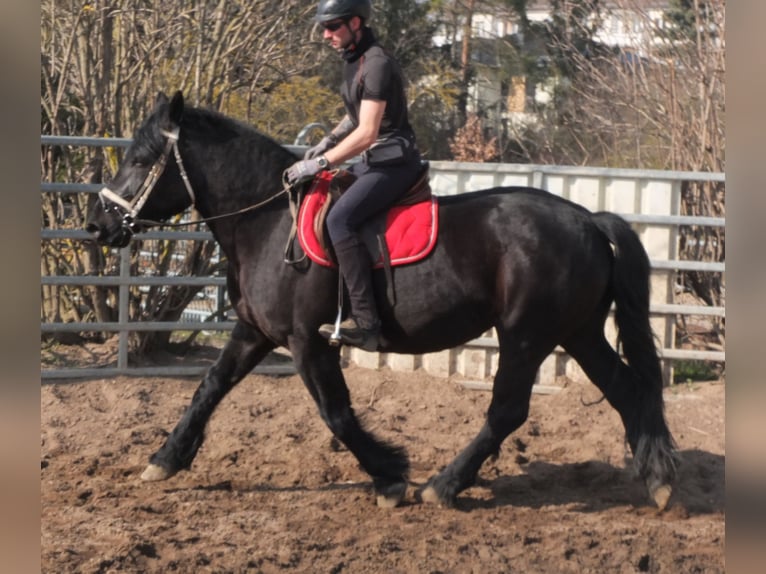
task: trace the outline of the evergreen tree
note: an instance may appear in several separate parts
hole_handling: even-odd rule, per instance
[[[670,0],[670,7],[665,13],[665,21],[670,24],[669,33],[671,38],[679,40],[694,40],[697,34],[717,36],[720,32],[715,24],[716,12],[713,2],[706,0]]]

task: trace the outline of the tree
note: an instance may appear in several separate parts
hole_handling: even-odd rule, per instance
[[[671,10],[665,15],[669,25],[656,32],[664,45],[673,47],[660,53],[667,64],[663,79],[666,83],[665,99],[671,120],[669,126],[671,142],[671,169],[725,172],[725,132],[724,128],[725,96],[725,0],[673,0]],[[698,226],[687,226],[681,229],[680,255],[687,259],[722,262],[725,258],[725,234],[723,229]],[[686,214],[721,217],[725,216],[724,184],[688,182],[683,189],[682,212]],[[724,305],[724,281],[721,274],[694,272],[681,273],[681,281],[688,289],[709,305]],[[720,338],[724,337],[724,319],[713,322]]]
[[[260,108],[259,128],[281,142],[292,143],[296,136],[309,121],[321,123],[328,129],[332,128],[343,115],[343,102],[337,93],[324,86],[320,77],[293,76],[286,81],[277,85],[268,93],[259,94],[254,100]],[[309,134],[315,140],[323,134],[318,130]]]
[[[545,32],[547,53],[550,57],[549,73],[554,80],[554,96],[550,103],[538,105],[536,111],[541,119],[534,130],[518,134],[530,161],[638,168],[723,172],[725,168],[724,112],[725,108],[725,13],[723,0],[674,0],[670,9],[659,17],[645,9],[646,3],[635,0],[613,0],[608,8],[595,8],[595,1],[553,1],[554,15]],[[681,229],[681,258],[721,262],[725,257],[725,236],[722,228],[690,226]],[[689,182],[682,189],[682,213],[722,217],[726,211],[722,184]],[[721,305],[725,294],[721,274],[688,272],[680,274],[680,281],[709,305]],[[598,24],[607,21],[634,31],[632,43],[618,47],[606,46],[597,40]]]
[[[43,133],[57,135],[127,136],[149,112],[157,91],[183,90],[192,104],[241,113],[241,120],[260,119],[253,101],[308,70],[312,48],[307,32],[314,3],[307,0],[290,0],[276,4],[259,0],[208,3],[201,0],[160,0],[152,3],[114,0],[56,2],[43,0],[41,15],[41,124]],[[213,258],[214,242],[133,242],[131,248],[132,273],[177,273],[207,275],[216,274],[222,263]],[[44,181],[70,181],[92,183],[107,182],[119,162],[120,150],[50,147],[41,151],[41,174]],[[41,318],[51,321],[113,320],[116,315],[114,288],[44,286],[42,293]],[[117,254],[87,242],[77,245],[68,240],[53,240],[42,243],[41,271],[43,275],[74,274],[106,275],[117,273]],[[145,289],[131,288],[130,319],[176,320],[199,289],[190,287],[156,288]],[[44,227],[81,229],[95,196],[47,194],[43,196],[42,223]],[[153,345],[163,347],[168,341],[169,333],[135,333],[131,346],[138,351]]]
[[[535,149],[542,154],[529,159],[546,162],[680,170],[723,171],[724,44],[723,29],[724,19],[723,0],[700,1],[676,0],[677,5],[696,6],[696,23],[690,26],[699,33],[690,34],[688,24],[682,29],[673,23],[680,20],[673,10],[658,18],[643,8],[647,3],[636,0],[613,0],[606,9],[593,0],[552,0],[553,16],[542,31],[530,25],[530,36],[542,34],[545,41],[546,76],[552,79],[553,97],[549,103],[536,103],[534,110],[542,119]],[[599,28],[606,22],[636,30],[632,44],[615,47],[604,45],[599,39]],[[687,22],[691,16],[687,9],[680,21]]]
[[[467,162],[476,162],[481,163],[495,160],[498,156],[497,137],[487,137],[484,130],[482,122],[478,115],[474,114],[470,114],[464,126],[458,130],[455,136],[450,142],[450,149],[454,157],[454,161]]]
[[[442,120],[443,124],[449,117],[449,134],[455,134],[457,130],[465,128],[470,117],[475,114],[479,115],[486,130],[498,138],[498,146],[503,147],[506,133],[503,116],[513,79],[522,75],[521,54],[513,38],[504,34],[499,27],[487,27],[489,14],[493,14],[498,22],[510,20],[514,3],[507,0],[433,0],[431,4],[431,17],[436,25],[441,44],[440,48],[448,65],[455,98],[454,110]],[[442,147],[445,159],[450,157],[450,151]]]

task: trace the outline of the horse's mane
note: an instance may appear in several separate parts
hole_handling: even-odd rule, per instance
[[[251,125],[212,109],[185,105],[181,122],[182,131],[186,130],[202,135],[208,143],[222,143],[235,138],[239,140],[246,148],[258,149],[269,154],[283,155],[292,159],[295,155],[271,137],[261,132]],[[155,155],[161,154],[165,139],[161,136],[162,118],[166,117],[168,104],[164,104],[156,110],[139,129],[134,139],[136,145]]]
[[[212,109],[188,106],[184,108],[184,117],[181,123],[197,129],[207,137],[220,138],[224,140],[236,136],[246,141],[251,145],[263,150],[269,147],[282,151],[287,155],[294,156],[281,144],[271,137],[261,132],[252,125]]]

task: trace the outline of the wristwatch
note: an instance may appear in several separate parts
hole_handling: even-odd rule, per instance
[[[316,161],[318,166],[323,169],[327,169],[329,166],[329,162],[325,156],[323,155],[322,155],[318,157],[317,156]]]

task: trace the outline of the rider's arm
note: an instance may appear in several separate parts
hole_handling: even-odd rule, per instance
[[[359,125],[335,146],[324,154],[330,165],[338,165],[358,155],[369,148],[376,141],[386,105],[386,101],[380,100],[364,99],[361,103],[359,118]]]
[[[344,139],[354,130],[354,126],[353,122],[349,116],[345,115],[343,119],[338,123],[336,127],[332,129],[329,135],[333,140],[335,145]]]

